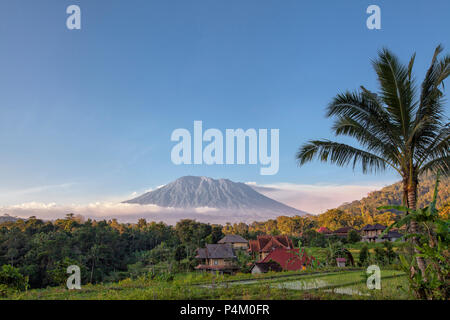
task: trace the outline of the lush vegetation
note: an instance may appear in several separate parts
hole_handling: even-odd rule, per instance
[[[223,226],[205,224],[190,220],[182,220],[174,226],[141,220],[136,224],[123,224],[116,221],[84,221],[82,217],[69,214],[66,218],[47,222],[32,217],[28,219],[10,219],[0,224],[0,296],[11,298],[79,299],[112,298],[135,299],[154,298],[243,298],[264,296],[264,284],[260,281],[250,288],[224,288],[217,290],[211,297],[205,288],[198,287],[187,289],[178,285],[197,284],[211,281],[246,280],[262,280],[273,275],[256,276],[247,273],[252,260],[247,254],[239,253],[237,262],[242,273],[231,277],[196,273],[193,269],[197,263],[195,259],[196,249],[208,243],[215,243],[227,233],[236,233],[253,240],[259,234],[288,234],[297,246],[302,248],[308,256],[313,256],[321,263],[308,266],[307,272],[335,272],[337,257],[349,258],[347,268],[364,268],[374,263],[385,269],[408,271],[415,256],[411,244],[406,242],[361,243],[358,233],[350,232],[347,238],[327,237],[315,231],[325,219],[319,217],[284,217],[248,225],[243,223]],[[442,238],[442,230],[432,226],[437,221],[444,221],[446,205],[439,212],[436,208],[438,196],[424,212],[432,211],[430,221],[424,219],[420,221],[435,241],[430,247],[426,238],[421,242],[423,253],[441,273],[429,273],[430,282],[424,284],[418,272],[409,282],[406,278],[388,280],[393,284],[399,282],[432,293],[433,298],[441,298],[448,294],[448,287],[443,288],[440,280],[448,278],[448,238]],[[322,290],[290,290],[286,292],[277,287],[270,286],[274,299],[278,297],[294,298],[342,298],[340,294]],[[64,287],[67,279],[66,268],[73,264],[81,266],[83,290],[76,293],[67,291]],[[407,209],[398,206],[381,208],[380,212],[389,210],[397,212],[396,224],[391,226],[401,227],[405,221],[399,213]],[[355,298],[367,298],[360,284],[355,283],[351,289],[336,288],[344,293],[359,291]],[[370,297],[383,298],[380,294],[371,292]],[[56,287],[54,289],[32,290],[32,288]],[[393,287],[388,286],[390,294],[395,298]],[[345,214],[335,221],[345,221]],[[276,276],[285,276],[290,273],[281,273]],[[407,219],[420,215],[416,213]]]
[[[216,242],[223,236],[222,227],[199,223],[191,220],[182,220],[173,227],[162,223],[148,222],[140,220],[138,224],[120,224],[116,220],[106,221],[83,221],[78,217],[69,214],[65,219],[48,222],[33,218],[0,224],[0,266],[7,265],[28,279],[28,284],[33,288],[37,288],[64,284],[67,278],[66,269],[69,265],[79,265],[83,276],[82,283],[96,283],[104,281],[115,281],[130,277],[135,277],[151,271],[155,277],[165,277],[169,274],[192,269],[195,264],[196,248],[203,246],[207,242]]]
[[[275,219],[248,224],[242,223],[226,224],[223,229],[224,234],[239,234],[250,239],[255,238],[257,234],[286,234],[295,237],[303,235],[305,239],[301,239],[308,245],[315,246],[326,246],[326,239],[314,231],[321,227],[325,227],[332,231],[336,230],[343,227],[351,227],[357,230],[368,224],[373,224],[378,223],[387,226],[398,220],[402,215],[400,211],[393,209],[388,209],[378,210],[377,207],[388,205],[400,205],[402,202],[402,194],[401,183],[397,183],[386,187],[378,191],[371,192],[368,196],[360,200],[345,204],[337,208],[328,210],[318,216],[292,217],[281,216]],[[442,177],[442,182],[439,190],[436,204],[439,209],[439,214],[444,218],[448,219],[450,216],[450,177]],[[424,175],[420,181],[418,204],[421,207],[432,201],[435,182],[435,176],[431,175]]]
[[[449,283],[450,267],[449,242],[450,242],[450,223],[448,219],[444,219],[440,216],[436,207],[439,182],[439,174],[438,176],[434,192],[434,196],[430,205],[424,208],[415,210],[402,206],[386,206],[379,209],[397,209],[405,212],[404,217],[386,229],[385,233],[389,231],[392,227],[398,227],[409,224],[413,221],[418,224],[419,229],[417,233],[408,234],[408,237],[412,237],[416,238],[414,258],[421,257],[425,261],[427,266],[424,273],[419,273],[415,271],[415,266],[414,261],[408,260],[406,256],[400,256],[401,264],[404,270],[410,272],[410,287],[419,299],[448,299],[450,296],[450,287]]]
[[[439,57],[444,49],[439,45],[435,51],[429,68],[418,92],[413,70],[415,59],[415,53],[407,64],[403,64],[389,49],[382,49],[372,64],[378,80],[379,89],[377,93],[370,91],[362,85],[359,90],[337,94],[327,108],[327,117],[334,118],[333,130],[336,136],[346,136],[355,139],[358,146],[327,140],[312,140],[302,145],[297,153],[298,165],[303,165],[315,159],[341,166],[350,165],[361,168],[363,173],[369,173],[383,171],[389,168],[396,171],[401,178],[402,202],[405,207],[413,210],[417,208],[418,192],[420,177],[427,173],[441,171],[448,175],[450,171],[450,126],[445,110],[444,82],[450,74],[450,55]],[[423,278],[426,278],[427,268],[424,258],[419,250],[418,221],[411,218],[408,222],[408,230],[416,236],[411,237],[414,248],[417,265]]]
[[[336,209],[345,214],[354,218],[347,221],[340,221],[335,225],[330,224],[328,227],[332,230],[339,227],[350,226],[357,228],[364,225],[378,223],[385,225],[392,224],[400,212],[394,209],[384,210],[378,210],[377,207],[388,205],[401,205],[403,194],[401,182],[385,187],[380,190],[371,192],[367,197],[348,203],[341,205]],[[424,207],[432,201],[435,183],[435,175],[428,174],[421,177],[418,192],[418,207]],[[437,198],[437,207],[442,209],[442,215],[449,218],[450,198],[450,177],[442,177],[442,181]]]
[[[10,219],[0,224],[0,284],[0,292],[30,288],[40,288],[64,285],[67,279],[66,268],[73,264],[80,266],[82,273],[82,283],[116,282],[126,279],[136,279],[143,276],[156,280],[166,281],[186,272],[192,272],[197,263],[195,259],[196,249],[208,243],[215,243],[227,233],[241,234],[248,239],[255,239],[258,234],[287,234],[293,239],[295,244],[305,249],[307,254],[317,258],[323,268],[335,265],[335,258],[343,256],[340,252],[348,251],[352,256],[355,267],[364,267],[374,263],[391,268],[400,265],[399,253],[410,260],[413,255],[411,248],[407,243],[397,242],[393,244],[371,243],[367,244],[358,242],[360,238],[358,234],[350,232],[348,238],[327,237],[316,231],[319,226],[326,226],[335,229],[329,225],[320,225],[325,219],[318,217],[282,217],[264,222],[257,222],[248,225],[244,223],[223,226],[205,224],[190,220],[182,220],[174,226],[141,220],[136,224],[122,224],[115,220],[105,221],[84,221],[82,217],[69,214],[66,218],[47,222],[32,217],[28,219]],[[250,258],[244,254],[238,254],[238,264],[243,272],[249,271]],[[346,225],[346,214],[333,221],[339,225]],[[400,214],[396,220],[400,221]]]
[[[295,272],[271,273],[263,275],[253,275],[239,274],[232,276],[215,275],[207,273],[194,273],[178,274],[171,280],[152,279],[148,277],[142,276],[136,279],[127,279],[114,283],[91,285],[84,285],[81,290],[68,290],[62,287],[29,290],[25,292],[16,292],[6,297],[10,299],[40,299],[54,300],[105,299],[111,300],[120,299],[147,300],[158,299],[301,299],[413,299],[407,290],[408,284],[405,275],[401,271],[389,270],[382,270],[382,290],[368,290],[363,271],[331,271],[321,273]]]

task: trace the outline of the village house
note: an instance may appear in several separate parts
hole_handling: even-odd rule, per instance
[[[304,251],[300,252],[300,249],[290,249],[279,247],[271,251],[265,258],[258,262],[254,264],[251,270],[252,274],[258,273],[262,273],[270,271],[294,271],[303,270],[316,258],[312,257],[308,257]],[[275,265],[279,265],[279,267],[274,267]]]
[[[380,236],[384,231],[387,227],[380,224],[373,224],[375,225],[368,224],[361,229],[362,241],[369,242],[374,242],[395,241],[401,238],[402,236],[403,235],[396,231],[390,231],[385,235],[380,238]]]
[[[317,232],[322,234],[326,236],[328,236],[332,235],[332,231],[325,227],[319,227],[321,228],[317,229]]]
[[[336,258],[336,262],[338,267],[342,268],[346,266],[346,258]]]
[[[339,229],[338,229],[333,232],[332,235],[334,235],[340,238],[346,238],[348,237],[348,233],[352,230],[354,230],[353,228],[349,227],[344,227]]]
[[[375,242],[375,240],[386,228],[386,227],[380,224],[376,224],[374,225],[368,224],[361,229],[362,240],[364,241],[371,242]]]
[[[248,250],[249,246],[249,242],[245,239],[239,235],[227,235],[219,241],[217,242],[220,244],[229,244],[236,250]]]
[[[250,252],[254,259],[258,260],[258,261],[262,260],[274,250],[278,248],[290,249],[294,248],[292,241],[286,235],[272,236],[265,235],[263,236],[258,236],[256,240],[249,240],[249,247],[248,251]]]
[[[233,248],[231,244],[207,244],[205,248],[201,248],[197,249],[197,255],[195,258],[200,260],[200,264],[195,268],[197,270],[214,272],[225,273],[233,273],[238,270],[236,263],[236,255]]]

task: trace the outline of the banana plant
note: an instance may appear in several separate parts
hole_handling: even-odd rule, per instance
[[[415,210],[402,206],[380,206],[377,210],[398,210],[406,213],[402,218],[388,227],[379,237],[382,237],[395,227],[399,228],[412,222],[415,222],[423,227],[424,233],[410,233],[404,237],[415,237],[421,240],[415,246],[416,250],[413,258],[410,263],[404,256],[400,256],[401,266],[405,271],[410,273],[410,287],[418,297],[425,299],[447,299],[449,295],[449,287],[448,283],[450,266],[448,245],[450,241],[449,233],[450,231],[450,224],[448,220],[443,220],[439,215],[436,206],[438,194],[439,182],[439,172],[438,172],[432,201],[429,206]],[[428,263],[426,267],[426,277],[415,270],[414,262],[417,257],[423,258]]]
[[[379,210],[397,210],[406,213],[401,219],[395,222],[385,229],[383,233],[378,237],[380,238],[387,234],[393,227],[399,228],[412,222],[416,222],[423,226],[427,233],[428,237],[424,237],[424,235],[420,233],[409,234],[405,237],[418,237],[422,239],[428,238],[433,241],[431,244],[433,247],[437,245],[437,238],[446,238],[450,230],[450,224],[448,220],[442,220],[439,215],[436,206],[438,194],[438,189],[440,180],[438,172],[432,201],[429,206],[415,210],[413,210],[405,206],[392,205],[388,206],[383,206],[376,208]],[[434,224],[435,228],[432,228]]]

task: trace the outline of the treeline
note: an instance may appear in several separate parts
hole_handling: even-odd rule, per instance
[[[21,219],[0,223],[0,265],[3,269],[4,277],[9,278],[8,273],[19,271],[22,276],[27,277],[30,288],[64,285],[68,276],[66,272],[68,266],[75,265],[80,266],[83,283],[113,282],[131,277],[137,277],[144,274],[166,279],[178,272],[193,271],[198,262],[195,258],[197,248],[203,247],[208,243],[216,243],[227,233],[239,234],[248,239],[255,239],[262,234],[289,234],[296,245],[325,247],[330,239],[315,231],[318,226],[317,220],[311,217],[282,217],[264,222],[258,222],[248,225],[244,223],[221,225],[212,225],[186,219],[178,222],[174,227],[164,223],[148,222],[144,219],[140,219],[137,224],[120,223],[116,220],[102,221],[84,220],[83,217],[70,214],[65,218],[52,221],[45,221],[32,217],[25,220]],[[238,264],[244,268],[251,262],[246,255],[238,256]]]
[[[317,217],[281,217],[263,222],[216,225],[207,224],[188,219],[179,221],[174,227],[164,223],[148,222],[141,218],[137,224],[120,223],[116,220],[102,221],[85,220],[70,213],[66,218],[53,221],[43,221],[34,217],[25,220],[21,219],[0,223],[0,265],[3,269],[0,273],[0,278],[18,279],[9,273],[19,271],[22,276],[26,277],[31,288],[64,285],[67,279],[66,268],[72,264],[81,267],[82,283],[114,282],[122,279],[144,275],[168,279],[178,272],[192,271],[198,263],[195,258],[197,248],[203,247],[208,243],[216,243],[226,234],[238,234],[250,240],[262,234],[288,234],[296,246],[317,247],[328,247],[330,243],[355,243],[361,239],[356,232],[351,232],[347,239],[327,237],[315,230],[324,223],[331,228],[346,225],[349,220],[345,219],[346,215],[336,209]],[[238,258],[238,263],[244,268],[250,262],[245,255]]]
[[[222,227],[200,223],[190,220],[182,220],[172,227],[163,223],[147,222],[142,218],[137,224],[123,224],[116,221],[86,221],[69,214],[65,219],[60,219],[53,222],[47,222],[34,218],[0,224],[0,266],[9,265],[19,270],[21,274],[29,279],[29,285],[33,288],[62,285],[67,279],[66,269],[70,265],[78,265],[81,269],[82,283],[96,283],[106,281],[115,281],[145,272],[152,271],[155,275],[171,273],[181,270],[191,270],[196,264],[195,260],[196,248],[203,246],[208,242],[214,243],[223,237]]]
[[[388,212],[372,216],[354,215],[339,209],[331,209],[320,215],[316,216],[298,216],[292,217],[282,216],[262,222],[254,222],[250,224],[242,223],[237,223],[233,224],[227,223],[223,228],[223,234],[238,234],[249,239],[253,239],[259,234],[279,235],[280,234],[297,237],[301,237],[308,233],[317,230],[321,227],[325,227],[332,231],[336,230],[343,227],[350,227],[357,230],[368,224],[379,223],[385,225],[389,225],[396,221],[397,217],[396,213]]]

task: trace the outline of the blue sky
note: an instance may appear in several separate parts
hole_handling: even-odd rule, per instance
[[[184,175],[199,175],[265,184],[387,184],[397,179],[393,172],[377,175],[363,175],[348,168],[341,168],[316,162],[298,169],[294,155],[302,143],[313,138],[333,138],[330,131],[331,121],[324,117],[326,106],[332,97],[341,91],[358,88],[361,84],[375,91],[376,84],[370,61],[383,46],[390,48],[405,62],[417,51],[415,73],[418,79],[422,78],[437,44],[442,43],[449,52],[450,1],[369,1],[355,0],[337,1],[199,0],[181,1],[117,0],[103,1],[81,0],[5,0],[0,3],[0,142],[1,154],[0,177],[0,206],[31,202],[83,203],[115,199],[164,184]],[[169,157],[174,143],[169,140],[173,130],[179,128],[193,129],[193,120],[202,120],[205,128],[231,129],[238,128],[280,128],[280,171],[274,176],[259,176],[259,166],[175,166]],[[72,4],[80,5],[82,12],[82,31],[66,29],[66,8]],[[371,4],[380,5],[382,12],[382,30],[368,30],[366,8]]]

